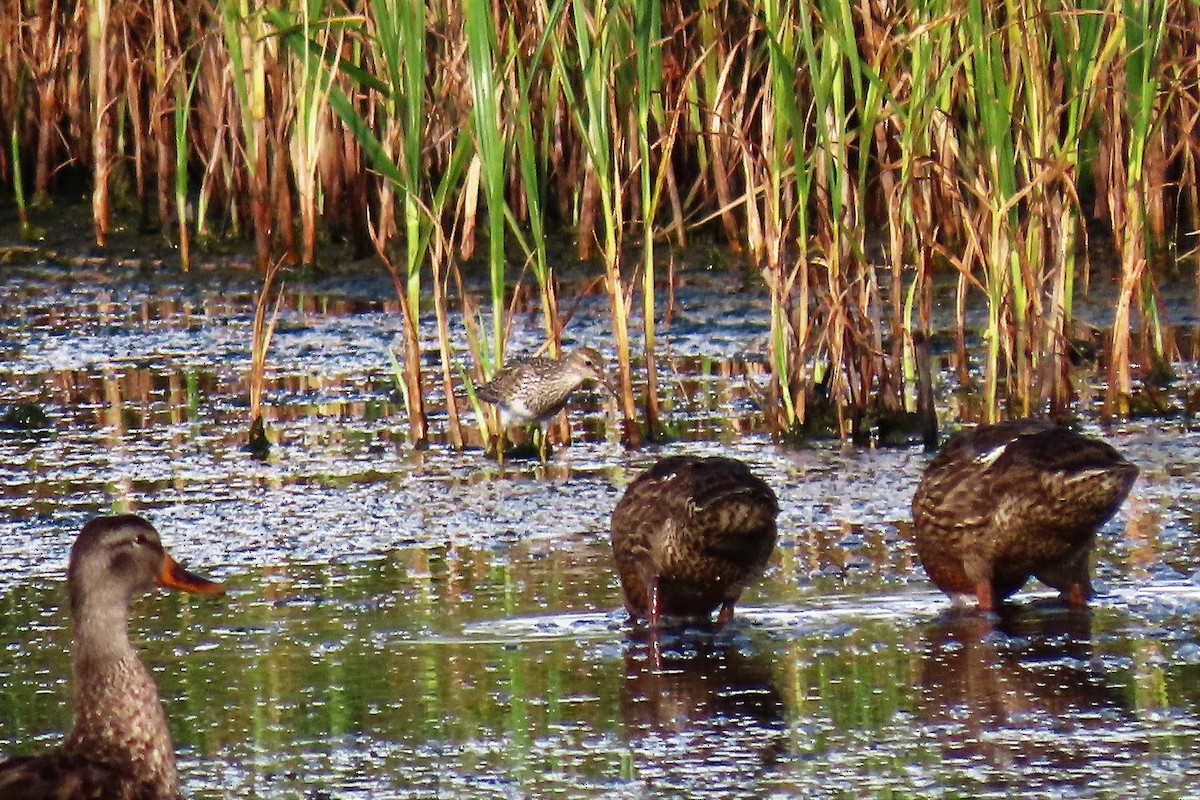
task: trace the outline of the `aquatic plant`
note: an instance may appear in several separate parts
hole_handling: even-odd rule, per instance
[[[260,290],[256,298],[251,331],[251,358],[248,372],[250,429],[248,447],[257,456],[263,458],[269,453],[270,443],[266,434],[265,421],[262,412],[262,405],[266,389],[266,375],[267,357],[277,322],[283,296],[282,285],[275,293],[274,302],[268,318],[268,307],[271,303],[271,295],[282,264],[277,260],[264,275]]]
[[[486,238],[487,332],[471,355],[480,380],[504,361],[509,321],[531,273],[551,355],[559,352],[562,331],[550,230],[566,230],[608,296],[626,439],[631,444],[657,426],[657,243],[715,234],[761,271],[771,307],[769,413],[781,435],[827,432],[866,440],[885,418],[911,413],[920,373],[916,343],[931,335],[932,282],[943,274],[955,279],[960,382],[970,388],[965,311],[977,297],[986,307],[980,374],[985,418],[1064,410],[1073,397],[1069,359],[1075,297],[1091,287],[1085,223],[1100,222],[1115,236],[1117,287],[1107,389],[1110,415],[1128,414],[1141,380],[1175,356],[1157,287],[1183,260],[1194,269],[1197,220],[1197,7],[1183,0],[1075,0],[1071,2],[924,0],[895,7],[814,0],[760,0],[701,4],[540,0],[527,5],[376,0],[364,5],[280,2],[258,9],[242,0],[152,4],[144,21],[136,9],[93,0],[74,12],[55,2],[15,4],[0,11],[0,28],[16,44],[0,53],[0,126],[10,137],[0,156],[0,178],[24,209],[28,176],[36,206],[72,167],[88,173],[96,242],[104,245],[127,186],[139,213],[177,238],[182,266],[218,235],[253,236],[256,265],[319,260],[323,241],[346,241],[357,258],[374,249],[392,273],[408,332],[403,360],[412,440],[427,438],[415,321],[430,293],[439,322],[442,390],[449,396],[458,377],[445,325],[451,309],[471,305],[454,273]],[[641,327],[646,396],[638,409],[629,338]],[[639,259],[626,244],[639,235]]]

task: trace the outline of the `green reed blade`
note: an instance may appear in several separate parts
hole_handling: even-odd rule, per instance
[[[504,234],[506,201],[504,196],[507,141],[501,129],[496,54],[498,48],[491,3],[487,0],[465,0],[463,7],[472,100],[471,116],[477,157],[481,161],[484,193],[488,211],[489,235],[489,276],[491,289],[493,346],[499,362],[503,364],[505,320],[505,271]]]

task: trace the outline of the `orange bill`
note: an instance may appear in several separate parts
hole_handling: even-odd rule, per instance
[[[221,584],[214,582],[192,573],[182,567],[168,554],[164,553],[164,562],[156,582],[159,587],[177,589],[188,592],[212,596],[223,594],[225,590]]]

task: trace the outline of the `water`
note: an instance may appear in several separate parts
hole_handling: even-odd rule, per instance
[[[384,282],[290,291],[271,356],[269,406],[280,441],[266,464],[242,452],[253,282],[215,273],[192,282],[126,273],[72,278],[55,270],[7,268],[0,289],[0,410],[22,401],[45,407],[51,430],[0,433],[0,754],[51,748],[70,724],[69,638],[63,606],[65,554],[83,521],[113,509],[135,510],[152,520],[175,557],[231,589],[223,599],[160,594],[137,602],[132,629],[165,697],[187,796],[197,798],[1188,797],[1200,780],[1200,556],[1200,435],[1177,420],[1143,420],[1104,434],[1144,470],[1127,504],[1102,533],[1096,574],[1101,593],[1089,614],[1068,613],[1033,586],[996,625],[952,609],[915,564],[908,502],[927,457],[917,449],[865,450],[828,443],[793,449],[771,445],[753,400],[760,377],[766,311],[751,293],[730,295],[704,285],[683,295],[666,337],[665,407],[687,440],[633,453],[621,449],[603,398],[584,392],[572,413],[574,440],[546,469],[524,460],[499,466],[475,450],[453,452],[438,443],[446,423],[435,403],[432,449],[416,453],[407,445],[385,351],[398,343],[398,319]],[[625,484],[658,457],[672,452],[723,453],[747,460],[781,495],[780,543],[767,576],[745,595],[734,623],[716,635],[694,631],[648,640],[626,621],[607,539],[608,517]],[[570,326],[574,344],[607,345],[604,301],[588,297]],[[537,318],[518,318],[513,352],[535,348]]]

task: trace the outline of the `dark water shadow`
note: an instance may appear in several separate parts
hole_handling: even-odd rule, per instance
[[[719,632],[696,628],[660,631],[635,628],[628,631],[624,643],[624,678],[619,695],[623,736],[629,748],[629,773],[625,776],[641,784],[653,796],[756,796],[756,788],[786,753],[787,729],[783,697],[774,683],[768,655],[756,649],[748,634],[735,624]]]
[[[965,767],[978,792],[1008,786],[1017,773],[1023,782],[1060,791],[1094,789],[1098,759],[1114,762],[1136,761],[1147,750],[1145,742],[1127,736],[1134,713],[1118,688],[1110,686],[1094,660],[1090,613],[1067,610],[1050,600],[1019,607],[1005,607],[997,619],[958,607],[931,622],[925,630],[917,717],[938,740],[943,762]]]

